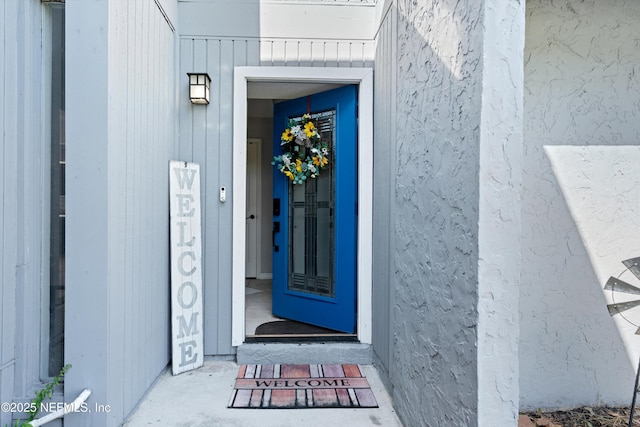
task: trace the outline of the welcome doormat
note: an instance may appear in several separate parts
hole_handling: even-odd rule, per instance
[[[378,405],[367,380],[362,373],[359,366],[354,364],[313,364],[309,365],[279,364],[266,364],[262,365],[241,365],[239,371],[228,407],[233,408],[271,409],[324,408],[376,408]]]

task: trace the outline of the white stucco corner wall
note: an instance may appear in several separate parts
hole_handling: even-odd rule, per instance
[[[574,0],[554,3],[544,0],[527,0],[525,63],[525,145],[522,202],[522,270],[520,292],[520,405],[522,409],[565,408],[582,405],[629,405],[638,354],[638,338],[609,316],[606,308],[610,295],[602,290],[607,278],[621,273],[624,268],[620,261],[640,255],[638,219],[640,215],[638,152],[640,137],[640,60],[638,23],[640,19],[640,2],[633,0],[602,1],[596,0]]]
[[[486,0],[484,4],[482,104],[480,132],[478,280],[478,426],[516,426],[518,417],[519,401],[518,337],[519,333],[518,310],[521,243],[520,238],[520,201],[523,141],[523,59],[525,24],[525,2],[505,2],[501,0]]]

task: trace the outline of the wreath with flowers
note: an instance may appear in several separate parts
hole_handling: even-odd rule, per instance
[[[301,120],[289,120],[289,126],[281,133],[281,142],[280,144],[283,154],[273,157],[272,164],[295,184],[303,184],[307,179],[318,177],[321,171],[329,162],[329,147],[327,142],[323,141],[314,123],[311,119],[310,114],[304,114]]]

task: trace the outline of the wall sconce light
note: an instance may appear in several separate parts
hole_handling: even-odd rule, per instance
[[[207,73],[187,73],[189,78],[189,91],[190,99],[193,104],[209,104],[210,86],[211,79]]]

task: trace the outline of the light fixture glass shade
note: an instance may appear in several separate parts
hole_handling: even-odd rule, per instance
[[[189,79],[189,94],[191,102],[195,104],[209,104],[210,90],[210,85],[211,79],[207,73],[188,73]]]

